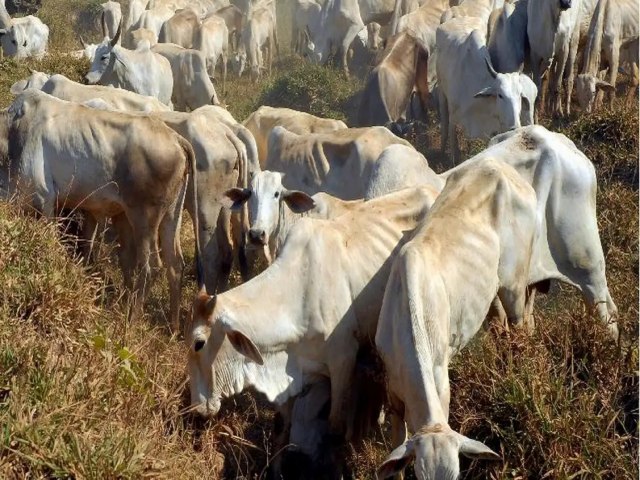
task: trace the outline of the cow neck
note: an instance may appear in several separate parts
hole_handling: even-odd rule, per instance
[[[295,214],[287,207],[285,201],[282,199],[279,203],[279,216],[277,225],[275,231],[275,245],[273,249],[274,256],[277,256],[283,245],[287,235],[293,226],[302,216],[307,216],[306,212],[302,214]]]
[[[215,388],[224,396],[235,394],[250,386],[263,393],[272,401],[280,403],[299,392],[301,374],[296,361],[288,355],[288,347],[298,342],[305,333],[303,323],[294,321],[300,318],[301,303],[303,298],[303,281],[292,277],[291,262],[281,258],[259,275],[248,282],[218,296],[217,303],[218,317],[251,339],[259,350],[264,362],[262,366],[240,355],[232,355],[220,366],[220,375]]]

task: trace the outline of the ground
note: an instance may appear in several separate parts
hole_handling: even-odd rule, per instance
[[[262,478],[273,455],[270,444],[273,413],[264,398],[248,392],[226,402],[218,419],[205,422],[187,413],[186,354],[183,342],[167,329],[168,291],[161,281],[155,286],[144,318],[128,324],[121,280],[111,246],[103,246],[96,265],[86,269],[74,255],[74,240],[61,223],[47,222],[22,215],[11,202],[0,202],[0,473],[1,478],[201,478]],[[454,362],[451,371],[451,426],[465,435],[482,440],[502,456],[501,462],[464,463],[463,479],[501,479],[638,478],[638,106],[619,99],[613,107],[587,116],[577,112],[563,122],[542,118],[543,125],[566,134],[595,163],[598,179],[598,222],[606,258],[608,284],[619,309],[623,338],[620,350],[608,340],[604,328],[585,311],[576,290],[556,285],[548,296],[540,296],[535,312],[537,325],[534,335],[505,334],[488,327]],[[228,82],[228,91],[220,95],[240,121],[261,104],[288,106],[347,120],[352,120],[361,80],[345,80],[337,70],[310,66],[287,54],[287,19],[280,21],[281,56],[271,77],[253,85],[245,78]],[[75,50],[77,32],[97,40],[92,19],[98,2],[45,0],[39,14],[52,28],[52,46],[59,51]],[[87,65],[56,53],[43,62],[0,60],[0,108],[10,104],[9,86],[33,68],[80,78]],[[386,424],[375,437],[351,450],[349,461],[357,478],[373,478],[375,469],[390,450]],[[410,139],[438,172],[450,166],[440,153],[438,127],[434,122],[417,128]],[[190,266],[194,255],[189,219],[182,225],[187,260]],[[183,316],[187,315],[195,286],[190,274],[183,295]],[[482,148],[483,142],[471,142],[463,146],[466,157]]]

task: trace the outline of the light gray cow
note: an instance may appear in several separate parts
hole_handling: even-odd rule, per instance
[[[170,107],[173,88],[173,76],[170,62],[160,54],[152,52],[148,42],[142,42],[136,50],[129,50],[116,44],[121,33],[120,27],[112,40],[105,39],[98,47],[89,72],[85,77],[90,84],[99,84],[123,88],[144,95],[153,96]]]

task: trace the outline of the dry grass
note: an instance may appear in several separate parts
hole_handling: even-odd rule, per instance
[[[0,204],[0,478],[46,477],[103,478],[261,478],[273,453],[270,446],[273,412],[262,397],[247,393],[228,400],[216,422],[202,422],[187,413],[188,393],[186,385],[184,345],[166,329],[167,291],[162,281],[154,286],[145,318],[127,325],[121,282],[111,248],[105,248],[96,267],[88,270],[75,259],[69,242],[62,242],[58,225],[22,216],[11,204]],[[452,387],[451,426],[484,442],[502,454],[502,462],[465,464],[466,479],[558,479],[581,478],[624,479],[638,476],[638,110],[619,101],[615,108],[587,116],[578,113],[569,121],[544,124],[567,134],[594,161],[599,179],[598,220],[607,263],[609,285],[619,309],[625,349],[620,355],[596,320],[586,314],[576,290],[563,286],[540,298],[536,307],[537,332],[531,337],[484,332],[456,360],[451,369]],[[348,100],[358,84],[346,84],[339,72],[302,65],[301,59],[281,59],[273,76],[253,85],[244,78],[230,81],[223,97],[238,120],[244,118],[265,98],[277,106],[293,106],[304,110],[350,118],[355,106]],[[33,68],[79,78],[86,66],[57,53],[40,62],[15,63],[7,58],[0,63],[0,106],[10,103],[9,86]],[[386,429],[353,450],[350,460],[356,478],[372,478],[375,468],[389,451]],[[91,11],[94,2],[68,3],[46,0],[40,16],[51,15],[55,46],[74,49],[75,35],[63,19],[74,6]],[[434,120],[411,138],[439,171],[450,166],[440,153],[438,127]],[[192,258],[191,228],[187,220],[183,226],[188,265]],[[187,314],[194,285],[189,277],[183,298],[183,315]],[[463,156],[480,150],[482,141],[463,145]],[[336,86],[320,99],[317,85],[324,81]],[[55,16],[61,3],[63,16]]]

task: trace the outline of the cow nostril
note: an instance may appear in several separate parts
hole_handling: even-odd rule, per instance
[[[194,351],[197,352],[201,350],[204,346],[205,345],[205,341],[200,339],[201,340],[196,340],[194,344]]]

